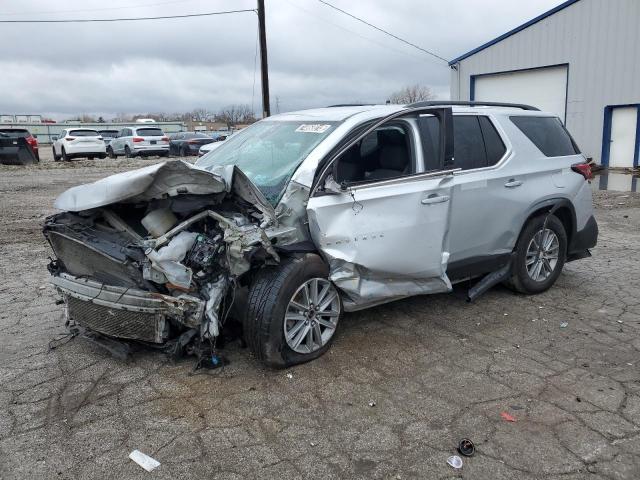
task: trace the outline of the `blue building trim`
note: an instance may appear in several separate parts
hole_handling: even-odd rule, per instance
[[[565,97],[565,113],[563,123],[566,125],[568,109],[569,81],[569,77],[570,63],[559,63],[561,64],[546,65],[535,67],[502,71],[470,75],[469,94],[469,100],[472,101],[476,100],[475,95],[475,86],[476,78],[486,76],[515,73],[539,70],[549,68],[566,67]]]
[[[509,37],[548,17],[576,3],[581,0],[568,0],[554,8],[517,27],[498,37],[464,54],[450,61],[449,64],[451,66],[466,58],[475,54]]]
[[[640,104],[622,104],[618,105],[610,105],[605,107],[604,112],[604,117],[602,143],[601,164],[604,167],[608,167],[610,159],[611,133],[613,111],[615,108],[634,107],[637,109],[637,117],[635,137],[635,142],[633,166],[638,167],[640,163]]]

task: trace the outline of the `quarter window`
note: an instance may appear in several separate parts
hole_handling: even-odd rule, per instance
[[[454,140],[454,158],[453,167],[465,170],[484,167],[488,165],[482,133],[477,116],[453,116]]]
[[[500,136],[489,118],[485,116],[480,116],[478,117],[484,141],[487,160],[487,166],[495,165],[504,155],[506,151],[506,148]]]
[[[535,146],[547,157],[568,156],[580,153],[578,148],[569,134],[557,117],[519,116],[511,116],[510,119]]]

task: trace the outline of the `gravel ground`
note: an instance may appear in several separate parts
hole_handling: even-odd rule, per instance
[[[71,186],[158,161],[154,159],[75,161],[64,165],[45,158],[38,167],[0,167],[0,268],[2,279],[0,293],[0,479],[67,478],[327,478],[620,479],[640,479],[640,194],[596,192],[600,241],[593,258],[569,264],[555,287],[542,295],[527,297],[497,287],[472,304],[465,303],[463,285],[449,295],[418,297],[345,316],[331,352],[314,362],[286,371],[266,370],[236,343],[224,349],[232,364],[221,370],[192,374],[192,359],[173,363],[158,353],[139,353],[129,364],[118,361],[83,340],[75,340],[49,353],[48,342],[64,330],[62,310],[49,283],[45,265],[50,254],[39,225],[50,212],[56,195]],[[463,436],[475,441],[478,452],[457,472],[445,463]],[[127,458],[136,448],[161,461],[161,466],[150,475]],[[500,413],[507,412],[517,421],[507,422]]]

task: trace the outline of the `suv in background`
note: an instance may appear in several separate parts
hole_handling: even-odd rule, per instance
[[[4,134],[10,138],[24,138],[31,149],[37,161],[39,161],[38,141],[36,136],[31,134],[28,129],[16,128],[0,128],[0,133]]]
[[[106,157],[105,144],[102,137],[97,130],[85,128],[65,128],[59,136],[53,136],[52,150],[54,161],[67,161],[73,158],[77,158],[84,157],[92,160],[97,157],[103,159]]]
[[[118,136],[111,141],[107,148],[107,153],[110,158],[117,158],[120,154],[130,158],[137,156],[157,155],[165,157],[169,155],[169,139],[160,128],[151,126],[140,126],[138,127],[128,127],[124,128],[119,132]]]
[[[119,132],[119,130],[113,129],[102,129],[104,130],[99,130],[100,135],[102,136],[106,146],[108,146],[112,140],[118,136]]]
[[[589,165],[558,117],[529,106],[464,102],[421,102],[409,105],[372,105],[340,106],[274,115],[249,126],[191,165],[183,161],[165,162],[72,188],[55,200],[60,213],[47,219],[43,230],[57,258],[48,266],[72,322],[108,337],[152,342],[171,353],[183,349],[205,359],[215,355],[215,341],[230,320],[241,322],[244,338],[258,358],[271,366],[283,367],[311,360],[327,352],[344,311],[354,311],[415,295],[450,292],[454,283],[475,279],[467,294],[471,301],[500,281],[524,295],[544,292],[556,282],[566,262],[591,256],[588,249],[596,245],[598,229],[593,212]]]

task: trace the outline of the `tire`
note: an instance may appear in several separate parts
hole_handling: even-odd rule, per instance
[[[528,222],[521,233],[516,246],[511,278],[506,282],[507,286],[521,293],[528,294],[537,294],[546,291],[554,284],[561,273],[566,260],[567,244],[568,244],[566,231],[561,221],[555,215],[541,215],[533,218]],[[535,256],[532,252],[536,250],[537,246],[541,239],[551,243],[552,247],[548,253],[542,252],[546,259],[539,260],[540,251]],[[552,232],[545,236],[544,230],[546,220],[546,231]],[[540,269],[536,279],[536,268]],[[557,257],[554,265],[553,258],[555,254]],[[554,235],[556,240],[552,239]],[[553,253],[557,250],[557,254]]]
[[[53,157],[54,162],[57,162],[61,160],[61,156],[56,154],[55,149],[52,145],[52,149]]]
[[[88,156],[88,158],[87,156],[88,160],[94,160],[95,157],[93,156]]]
[[[125,147],[125,154],[126,158],[134,158],[135,155],[132,153],[128,145],[126,146]]]
[[[187,157],[190,156],[190,152],[188,147],[184,146],[183,146],[180,151],[180,155],[183,157]]]
[[[307,254],[301,257],[291,258],[283,258],[280,265],[261,269],[254,277],[249,289],[246,314],[243,320],[243,330],[245,340],[258,359],[270,367],[283,368],[313,360],[324,354],[330,347],[335,335],[335,331],[342,313],[342,305],[339,294],[333,285],[328,280],[329,269],[319,255]],[[317,282],[318,290],[326,285],[328,289],[323,300],[334,299],[331,303],[331,317],[326,316],[322,318],[323,324],[318,323],[317,328],[312,326],[318,317],[312,316],[307,317],[301,313],[291,313],[291,308],[295,308],[290,303],[294,298],[299,300],[305,282]],[[297,331],[304,340],[298,347],[296,352],[285,338],[285,328],[292,332]],[[285,312],[301,319],[285,320]],[[311,330],[311,342],[303,332]],[[333,323],[333,328],[325,327],[325,323]],[[298,336],[294,334],[290,342],[294,342]],[[310,343],[314,348],[304,351]],[[321,341],[315,342],[320,332]],[[329,322],[330,317],[336,319]]]
[[[70,161],[71,159],[71,158],[66,152],[65,148],[63,146],[61,149],[61,155],[62,161]]]
[[[100,159],[104,159],[106,158],[106,154],[102,154],[97,157]]]
[[[117,156],[111,147],[108,147],[106,152],[109,158],[114,159],[118,158],[117,157]]]

